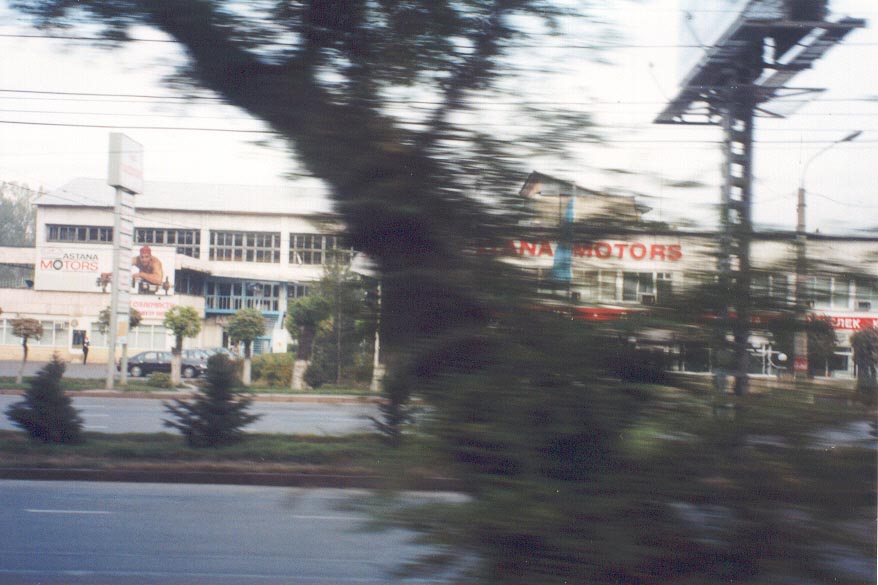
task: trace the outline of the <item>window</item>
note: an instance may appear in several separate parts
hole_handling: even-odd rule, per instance
[[[113,228],[101,226],[85,226],[54,224],[47,224],[46,242],[75,242],[98,243],[113,243]]]
[[[210,249],[209,256],[210,260],[223,261],[266,263],[280,263],[280,232],[252,232],[210,231]]]
[[[617,300],[617,275],[615,271],[600,271],[599,278],[599,300],[603,302],[613,302]]]
[[[256,308],[262,311],[275,312],[279,310],[280,290],[280,284],[244,281],[220,281],[208,280],[205,285],[205,302],[207,310],[215,312],[235,312],[243,308]]]
[[[298,284],[287,284],[287,295],[288,299],[295,299],[307,296],[310,294],[310,287],[306,285]]]
[[[850,290],[851,281],[845,278],[820,275],[807,277],[807,281],[806,292],[808,300],[813,301],[814,307],[818,309],[827,309],[831,308],[840,309],[849,309],[851,297]]]
[[[753,296],[757,299],[770,300],[782,303],[788,301],[789,289],[789,283],[786,275],[767,273],[755,273],[752,278],[752,290]]]
[[[599,272],[586,270],[574,270],[573,275],[573,282],[571,285],[571,290],[579,294],[579,300],[586,302],[594,302],[598,300],[599,278]]]
[[[856,294],[856,304],[855,308],[859,310],[867,310],[878,309],[878,280],[862,279],[855,280]]]
[[[622,301],[639,302],[641,299],[644,294],[655,295],[654,274],[651,272],[623,272]]]
[[[177,294],[183,294],[199,296],[203,294],[204,290],[204,279],[202,275],[198,273],[184,270],[176,271],[175,280],[175,285],[174,289]]]
[[[196,258],[200,258],[200,230],[190,229],[139,228],[137,228],[135,233],[136,243],[141,244],[151,244],[172,246],[176,246],[177,253]]]
[[[289,264],[318,265],[337,263],[348,264],[351,260],[353,250],[349,247],[344,247],[342,236],[319,234],[290,234]]]

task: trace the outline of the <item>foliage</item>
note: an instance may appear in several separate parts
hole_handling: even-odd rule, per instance
[[[17,426],[28,432],[33,439],[49,443],[75,443],[82,440],[82,419],[73,407],[70,397],[65,394],[61,386],[61,382],[66,366],[56,352],[48,363],[28,382],[29,388],[25,393],[24,401],[12,404],[6,411],[7,417]]]
[[[199,314],[194,308],[186,306],[175,306],[168,310],[163,321],[163,326],[171,332],[175,337],[177,341],[177,345],[182,349],[182,339],[197,336],[201,329],[201,319]]]
[[[259,419],[261,415],[254,415],[247,412],[252,402],[249,398],[242,397],[236,388],[237,382],[235,365],[225,354],[218,354],[209,358],[204,391],[196,392],[191,401],[175,399],[173,403],[165,403],[165,410],[177,420],[164,420],[164,425],[179,430],[184,436],[188,444],[193,447],[217,447],[238,442],[244,438],[243,428]]]
[[[851,343],[854,354],[854,359],[857,369],[857,387],[858,391],[874,400],[878,395],[878,328],[864,328],[853,334],[851,338]]]
[[[768,322],[767,327],[772,334],[774,341],[774,349],[790,356],[794,356],[794,337],[796,332],[803,329],[807,332],[809,372],[811,374],[822,374],[825,364],[832,356],[838,343],[836,334],[830,318],[811,317],[803,325],[793,314],[784,314]]]
[[[587,115],[552,117],[543,104],[535,116],[521,93],[543,81],[538,75],[556,63],[535,60],[549,33],[575,26],[585,40],[596,41],[597,31],[566,15],[587,4],[542,0],[413,0],[408,2],[313,0],[254,3],[215,0],[202,2],[105,0],[12,0],[13,7],[35,16],[40,24],[103,24],[107,37],[122,43],[141,25],[160,29],[179,45],[188,62],[177,82],[208,90],[263,121],[279,135],[278,146],[293,149],[301,169],[325,182],[347,227],[350,245],[377,261],[382,277],[382,334],[391,367],[390,399],[402,410],[415,395],[429,403],[418,429],[463,483],[468,500],[440,517],[421,515],[408,526],[435,539],[443,558],[470,560],[471,583],[604,583],[829,581],[817,563],[809,516],[850,498],[839,471],[860,460],[797,449],[791,464],[781,452],[754,447],[748,436],[773,436],[776,424],[728,426],[699,409],[660,431],[673,437],[697,422],[692,440],[648,441],[659,454],[645,460],[631,456],[630,436],[646,436],[666,400],[652,406],[642,392],[606,373],[606,336],[555,316],[531,314],[537,299],[526,292],[524,275],[472,252],[500,246],[511,237],[525,237],[516,189],[530,149],[559,156],[564,144],[581,148],[579,129],[590,121]],[[823,482],[826,468],[842,491],[830,495],[810,492],[812,472]],[[509,104],[501,130],[491,135],[479,121],[501,118],[481,105]],[[714,522],[687,522],[676,511],[682,501]],[[857,485],[873,484],[874,465],[852,466]],[[857,504],[875,504],[870,489],[855,492]],[[419,110],[398,107],[410,96],[418,96]],[[295,328],[304,359],[310,346]],[[789,490],[801,497],[782,510]],[[792,464],[803,481],[789,481]],[[735,521],[723,524],[714,517],[727,514]],[[324,317],[308,325],[314,333]],[[539,140],[527,134],[536,125]]]
[[[40,321],[32,318],[17,318],[11,320],[12,330],[13,335],[22,338],[22,359],[17,376],[16,383],[21,385],[23,378],[23,374],[28,355],[28,339],[40,339],[44,333],[42,325]]]
[[[98,328],[101,333],[106,334],[110,327],[111,309],[110,307],[106,307],[99,312],[98,321]],[[143,319],[142,314],[136,309],[132,307],[129,307],[129,328],[133,329],[139,326]]]
[[[168,310],[163,321],[163,326],[175,336],[175,342],[172,352],[172,366],[171,375],[175,387],[181,383],[181,355],[184,338],[197,336],[201,329],[201,318],[198,312],[194,308],[186,306],[175,306]]]
[[[174,385],[171,377],[168,373],[160,372],[152,372],[146,380],[148,386],[167,389],[174,388]]]
[[[33,246],[35,238],[35,212],[33,208],[33,202],[40,193],[29,188],[25,185],[10,182],[0,181],[0,226],[4,226],[0,233],[0,246],[11,246],[24,247]],[[0,282],[14,280],[19,281],[32,275],[32,271],[6,265],[0,265]]]
[[[308,295],[289,302],[287,311],[286,326],[291,336],[298,341],[297,348],[297,360],[310,360],[314,339],[318,326],[330,313],[331,308],[328,300],[321,295]]]
[[[259,310],[254,308],[247,308],[237,311],[230,321],[227,330],[232,342],[243,342],[245,359],[249,359],[251,355],[251,345],[253,341],[265,334],[265,322],[264,318]]]
[[[253,360],[253,379],[269,385],[283,385],[288,383],[291,377],[294,357],[292,353],[269,353],[256,356]]]

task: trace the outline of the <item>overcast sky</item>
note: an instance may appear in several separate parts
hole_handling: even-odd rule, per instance
[[[14,36],[37,33],[0,0],[0,178],[55,189],[74,177],[106,177],[108,133],[121,130],[144,145],[146,180],[276,185],[289,180],[290,158],[276,146],[258,146],[257,142],[268,138],[264,125],[237,110],[207,102],[186,104],[160,82],[180,56],[169,43],[136,43],[123,50],[110,52],[68,41]],[[676,91],[681,53],[680,30],[681,12],[677,0],[614,1],[599,8],[599,16],[617,23],[623,47],[604,53],[608,64],[597,65],[568,46],[563,53],[566,67],[575,73],[544,81],[545,96],[570,102],[571,108],[592,113],[603,126],[607,146],[583,145],[575,162],[547,158],[531,161],[525,167],[577,182],[586,187],[636,193],[653,209],[650,217],[671,222],[694,222],[707,227],[715,224],[720,180],[719,128],[656,125],[651,122]],[[838,145],[815,160],[807,173],[808,228],[826,233],[846,233],[878,226],[878,23],[878,3],[874,0],[831,0],[832,12],[868,19],[868,28],[852,33],[812,69],[795,78],[790,85],[828,89],[783,120],[761,118],[756,123],[755,198],[754,218],[759,225],[792,229],[795,224],[795,197],[804,161],[828,143],[858,129],[864,132],[855,142]],[[145,129],[145,127],[220,128],[237,132]],[[318,182],[296,179],[310,195],[320,191]],[[725,6],[728,0],[702,0],[698,7]],[[701,183],[703,187],[683,189],[674,187],[680,180]],[[576,38],[563,41],[569,46],[588,39]]]

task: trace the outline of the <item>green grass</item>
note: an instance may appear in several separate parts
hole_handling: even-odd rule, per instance
[[[333,396],[338,395],[368,396],[377,394],[367,389],[345,386],[324,385],[317,389],[300,391],[292,390],[287,386],[272,386],[256,381],[247,391],[254,394],[269,394],[306,395],[312,394]],[[73,392],[89,390],[99,390],[104,388],[106,383],[105,378],[86,379],[72,378],[64,378],[61,385],[65,390]],[[124,392],[166,392],[170,390],[148,385],[145,378],[128,378],[125,386],[120,385],[117,379],[114,390]],[[22,384],[15,384],[15,377],[0,377],[0,389],[25,390],[29,388],[28,381],[33,377],[25,376]],[[187,385],[203,386],[203,380],[186,380]]]
[[[179,463],[244,463],[255,466],[278,464],[315,466],[328,465],[339,467],[368,467],[378,460],[381,447],[376,437],[362,434],[339,437],[323,437],[303,435],[261,434],[249,434],[243,442],[223,447],[199,449],[188,447],[180,435],[167,433],[110,434],[87,432],[83,443],[70,445],[46,444],[30,440],[22,431],[0,431],[0,466],[45,465],[56,467],[71,466],[89,467],[129,463],[160,463],[164,465]]]

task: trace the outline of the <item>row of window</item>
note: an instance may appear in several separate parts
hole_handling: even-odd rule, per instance
[[[213,261],[268,263],[280,263],[281,247],[281,237],[279,232],[251,232],[210,230],[209,259]],[[318,265],[350,262],[353,249],[345,246],[341,236],[325,234],[302,234],[290,233],[289,240],[288,263],[303,265]],[[196,258],[201,256],[201,234],[199,230],[188,229],[136,228],[135,233],[135,243],[175,246],[178,253]],[[113,227],[47,224],[47,242],[113,243]]]
[[[572,297],[583,302],[636,302],[651,304],[656,301],[656,297],[671,294],[673,278],[672,273],[580,270],[574,270],[569,286],[569,291]],[[552,280],[551,271],[547,269],[538,269],[539,290],[547,292],[558,289],[557,281]],[[565,283],[563,288],[568,289]]]
[[[674,282],[681,276],[662,272],[643,272],[574,270],[569,287],[572,296],[584,302],[632,302],[651,303],[672,293],[674,288],[680,286],[681,282]],[[814,275],[807,278],[805,286],[805,298],[817,309],[871,310],[878,307],[878,279],[855,279],[822,275]],[[752,293],[754,298],[790,304],[794,299],[794,277],[782,274],[755,273],[752,279]],[[538,269],[537,274],[540,291],[558,290],[559,284],[552,280],[550,269]]]
[[[34,338],[28,339],[28,345],[36,347],[59,347],[80,346],[84,329],[72,329],[67,320],[42,320],[43,334],[39,339]],[[130,330],[128,336],[128,347],[142,349],[164,349],[168,348],[172,340],[169,336],[169,332],[161,325],[141,325]],[[21,345],[21,339],[13,334],[12,319],[0,319],[0,345]],[[107,338],[105,334],[101,333],[97,324],[92,324],[88,330],[90,345],[94,347],[107,347]]]

